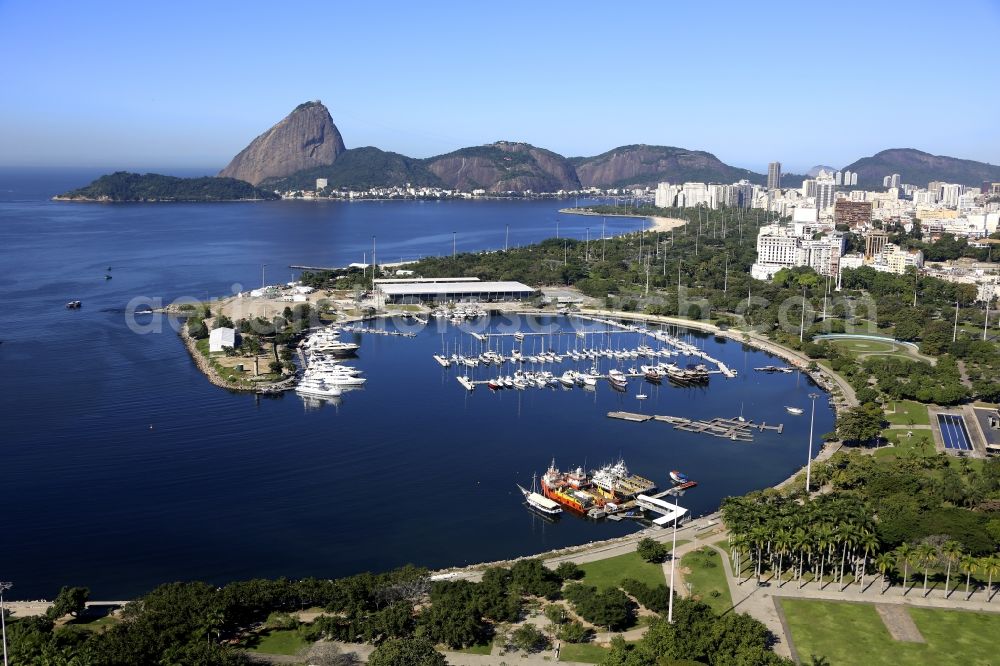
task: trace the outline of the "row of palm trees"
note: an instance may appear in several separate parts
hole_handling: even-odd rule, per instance
[[[884,550],[876,535],[874,522],[868,510],[859,499],[849,496],[820,495],[805,503],[775,495],[754,495],[726,499],[722,507],[723,518],[729,530],[729,541],[733,567],[741,584],[745,567],[751,565],[746,580],[755,577],[758,585],[768,569],[777,580],[780,588],[793,580],[801,588],[813,581],[823,588],[834,583],[842,591],[855,584],[864,591],[866,574],[872,566],[882,577],[882,595],[891,586],[890,575],[901,569],[903,576],[903,593],[907,594],[911,570],[923,570],[923,590],[926,597],[930,570],[942,565],[946,570],[945,597],[951,597],[951,576],[956,567],[966,578],[966,600],[972,597],[972,575],[979,572],[986,574],[988,581],[984,589],[988,600],[993,601],[993,579],[1000,576],[1000,556],[978,557],[965,553],[958,542],[905,544],[894,550]]]
[[[905,543],[894,550],[881,553],[875,557],[874,564],[883,579],[882,594],[889,588],[889,574],[902,568],[903,578],[903,594],[908,593],[909,568],[923,569],[923,596],[929,595],[927,587],[930,568],[944,564],[946,569],[944,596],[948,599],[952,594],[950,580],[953,569],[957,564],[958,570],[966,575],[965,590],[965,599],[969,600],[975,592],[971,587],[971,578],[973,574],[981,572],[987,576],[987,582],[983,590],[987,600],[991,602],[996,593],[993,587],[993,580],[1000,575],[1000,557],[996,553],[981,558],[965,552],[957,541],[949,540],[938,546],[928,541],[915,546]]]

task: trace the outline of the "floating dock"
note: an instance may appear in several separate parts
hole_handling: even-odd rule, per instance
[[[632,422],[643,422],[654,420],[672,425],[674,429],[696,433],[706,434],[735,441],[746,442],[753,442],[753,431],[762,431],[769,430],[779,433],[783,433],[783,424],[771,425],[764,423],[757,423],[739,418],[723,418],[719,417],[708,420],[695,420],[682,417],[666,415],[651,415],[629,412],[613,411],[607,413],[607,417]]]
[[[650,415],[629,412],[613,411],[607,414],[608,418],[618,419],[633,422],[643,422],[651,420],[655,417]]]
[[[475,389],[475,383],[466,376],[458,376],[456,379],[465,389],[471,392]]]

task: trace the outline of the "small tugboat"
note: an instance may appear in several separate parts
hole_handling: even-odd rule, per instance
[[[789,406],[784,407],[788,413],[795,415],[802,415],[804,411],[802,408],[795,407]]]

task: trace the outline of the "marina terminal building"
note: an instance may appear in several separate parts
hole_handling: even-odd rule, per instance
[[[385,304],[409,304],[433,302],[504,302],[519,301],[533,297],[539,293],[536,289],[515,281],[482,281],[474,277],[447,278],[378,279],[374,281],[376,294]]]

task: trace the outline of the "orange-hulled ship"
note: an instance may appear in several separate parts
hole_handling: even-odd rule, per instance
[[[551,466],[541,478],[541,486],[544,496],[577,513],[585,514],[591,509],[598,505],[598,497],[590,491],[593,486],[586,472],[581,468],[564,472],[560,471],[553,460]]]

